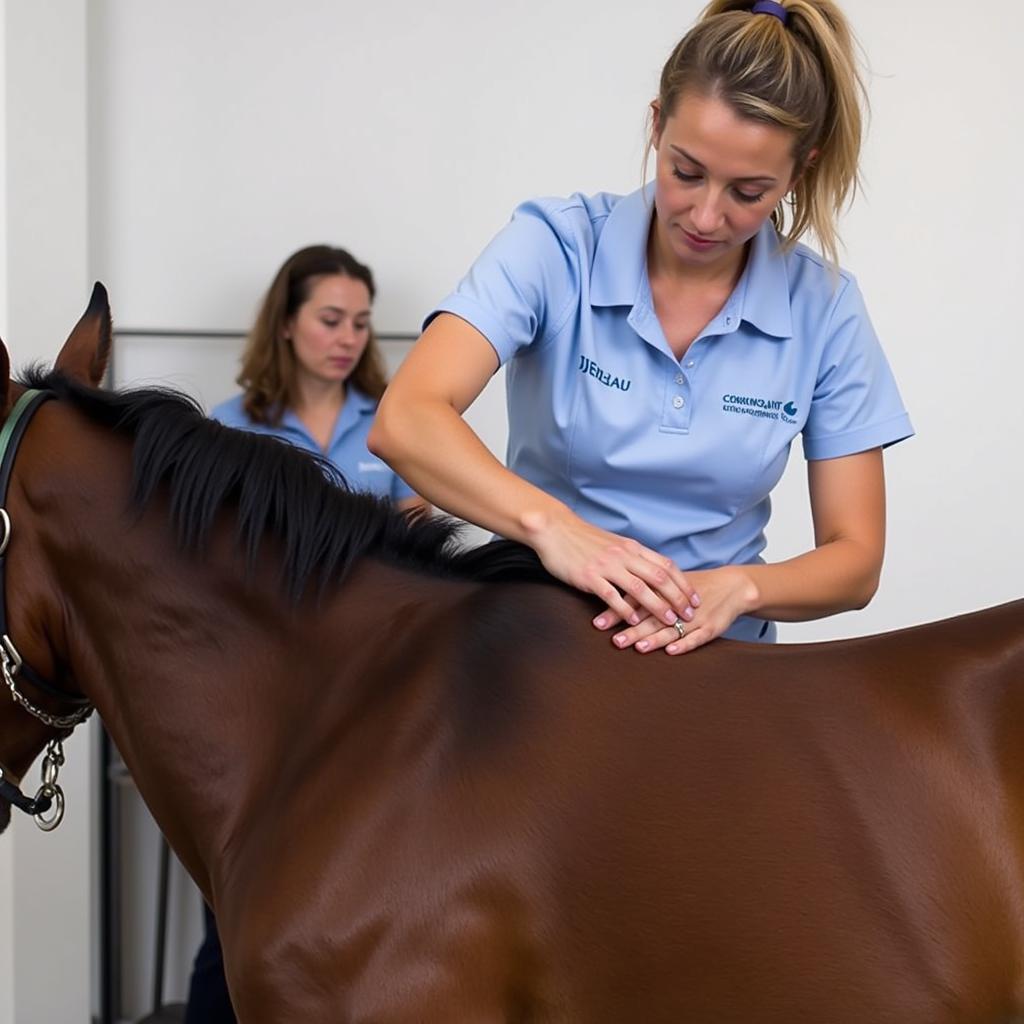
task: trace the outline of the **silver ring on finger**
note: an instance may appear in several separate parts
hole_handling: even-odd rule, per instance
[[[681,619],[677,618],[673,625],[673,626],[677,632],[679,640],[683,638],[685,634],[685,622]]]

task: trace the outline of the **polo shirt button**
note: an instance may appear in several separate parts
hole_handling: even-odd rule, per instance
[[[732,321],[732,317],[731,316],[727,316],[725,320],[726,326],[731,325]]]
[[[683,397],[679,396],[675,396],[672,402],[674,409],[680,409],[684,406],[685,402]]]
[[[675,378],[675,382],[677,385],[681,385],[685,383],[685,378],[683,374],[677,374]]]
[[[691,368],[695,366],[695,362],[694,360],[690,360],[685,364],[687,368]]]

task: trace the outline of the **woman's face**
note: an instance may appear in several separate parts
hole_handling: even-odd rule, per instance
[[[668,117],[663,118],[657,102],[653,105],[657,164],[655,188],[656,224],[659,251],[688,266],[710,268],[736,258],[737,250],[755,235],[794,182],[794,133],[780,127],[739,117],[728,104],[717,98],[684,93]]]
[[[286,325],[285,338],[291,341],[300,373],[320,381],[342,383],[348,379],[362,356],[370,336],[371,303],[369,290],[364,282],[346,275],[332,274],[312,279],[308,297]]]

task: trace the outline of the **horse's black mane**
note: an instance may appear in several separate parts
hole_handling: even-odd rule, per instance
[[[33,367],[22,382],[28,387],[51,390],[94,422],[133,438],[133,499],[140,510],[162,485],[168,488],[172,526],[182,547],[202,550],[220,509],[231,506],[237,514],[237,539],[251,568],[265,536],[277,537],[283,548],[283,585],[292,599],[297,601],[314,578],[321,588],[342,581],[358,558],[367,555],[436,575],[478,581],[553,581],[529,547],[502,540],[473,549],[460,550],[457,545],[458,523],[442,516],[410,520],[384,500],[350,489],[332,465],[275,438],[232,429],[206,417],[194,399],[164,387],[112,392],[86,387],[57,372]]]

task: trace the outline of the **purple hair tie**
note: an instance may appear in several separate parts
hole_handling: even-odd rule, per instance
[[[775,0],[758,0],[751,9],[751,13],[756,14],[767,14],[776,17],[785,25],[788,18],[788,13],[785,7],[780,3]]]

